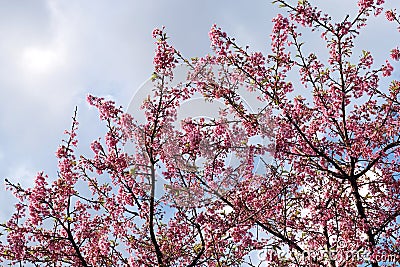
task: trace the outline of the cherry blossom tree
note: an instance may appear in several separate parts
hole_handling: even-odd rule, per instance
[[[95,106],[107,128],[105,136],[91,143],[92,155],[78,155],[77,111],[72,124],[56,154],[58,161],[58,177],[50,178],[42,172],[37,175],[32,188],[23,188],[18,184],[6,179],[6,185],[18,199],[14,213],[7,222],[1,224],[5,238],[0,245],[0,262],[20,266],[329,266],[396,266],[400,260],[400,180],[400,142],[399,103],[400,81],[391,79],[394,68],[391,64],[400,58],[398,46],[388,52],[388,59],[382,63],[375,63],[371,52],[355,47],[355,41],[373,16],[385,16],[388,24],[400,24],[400,18],[395,10],[384,10],[384,0],[358,0],[358,12],[336,22],[306,0],[296,1],[276,0],[284,12],[274,17],[271,38],[271,53],[249,52],[214,24],[209,34],[214,54],[199,58],[186,58],[167,42],[165,29],[154,29],[156,49],[154,61],[153,90],[142,106],[146,119],[143,124],[112,101],[90,95],[87,99],[90,105]],[[200,94],[207,101],[222,101],[225,106],[215,118],[187,118],[177,121],[180,104]],[[326,51],[306,53],[307,41],[302,39],[302,30],[309,28],[326,43]],[[249,110],[239,92],[240,87],[257,96],[258,110]],[[185,65],[190,70],[185,81],[173,83],[176,65]],[[165,181],[163,195],[156,195],[161,178]],[[260,144],[249,141],[254,137],[270,141]],[[135,147],[133,154],[124,151],[127,146]]]

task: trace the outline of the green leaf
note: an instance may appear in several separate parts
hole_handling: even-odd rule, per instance
[[[153,73],[150,78],[152,80],[150,81],[155,81],[158,77],[157,73]]]
[[[202,247],[202,245],[200,244],[195,244],[193,248],[193,249],[195,253],[199,253],[201,251]]]
[[[365,57],[369,54],[368,53],[366,50],[362,50],[363,57]]]
[[[136,172],[136,168],[134,167],[130,169],[129,172],[130,175],[135,176]]]

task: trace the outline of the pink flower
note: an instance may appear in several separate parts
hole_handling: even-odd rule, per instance
[[[277,34],[278,33],[281,31],[286,31],[288,29],[289,23],[288,19],[280,14],[279,14],[274,18],[273,18],[272,22],[274,22],[273,31],[273,33]]]
[[[154,29],[152,35],[154,39],[158,40],[154,43],[156,44],[155,55],[153,61],[154,66],[156,72],[168,72],[168,70],[175,67],[176,60],[175,57],[176,52],[174,48],[166,42],[167,38],[167,37],[165,33],[164,32],[164,27],[161,29]]]
[[[399,61],[400,57],[400,50],[397,48],[399,47],[392,49],[391,51],[391,55],[390,55],[392,59],[397,60],[395,61]]]
[[[390,10],[388,10],[385,12],[386,18],[388,21],[394,21],[395,17],[394,11]]]
[[[331,18],[304,0],[289,9],[288,16],[279,15],[274,19],[271,52],[255,52],[242,49],[225,33],[214,25],[210,33],[214,54],[198,59],[186,60],[168,43],[164,28],[153,30],[153,37],[157,39],[154,63],[156,80],[150,96],[141,105],[147,120],[141,125],[111,101],[88,95],[88,102],[97,108],[107,127],[106,135],[91,142],[92,153],[82,156],[75,151],[77,122],[74,116],[72,131],[65,131],[68,137],[58,149],[58,173],[53,179],[39,172],[32,188],[25,189],[6,180],[6,184],[19,199],[11,219],[5,224],[0,222],[0,236],[5,229],[6,237],[0,240],[0,262],[13,266],[17,264],[59,266],[67,264],[74,266],[233,266],[258,250],[271,250],[271,245],[289,249],[295,253],[268,257],[272,265],[293,267],[315,265],[302,257],[290,257],[304,251],[324,251],[329,242],[335,250],[335,259],[316,258],[318,266],[328,266],[333,259],[335,266],[363,264],[359,260],[348,258],[348,251],[370,250],[371,259],[377,259],[381,253],[394,254],[392,247],[399,246],[398,222],[400,157],[398,108],[399,81],[392,81],[389,90],[380,90],[380,77],[393,75],[393,67],[388,61],[382,66],[375,67],[371,53],[364,50],[359,61],[350,63],[355,50],[354,36],[359,28],[367,22],[368,13],[380,13],[383,0],[359,0],[360,12],[354,23],[331,23]],[[197,97],[198,93],[222,106],[219,114],[209,119],[178,118],[178,112],[184,101]],[[327,65],[325,52],[301,50],[300,25],[315,30],[322,27],[325,32],[322,37],[329,51]],[[163,82],[165,77],[171,75],[177,59],[190,66],[191,72],[181,84]],[[137,148],[132,154],[122,149],[128,139]],[[400,49],[396,47],[389,53],[393,60],[400,60]],[[258,101],[253,108],[244,98],[249,93]],[[390,19],[399,21],[394,11],[390,11]],[[164,186],[168,194],[159,194],[158,189]],[[242,87],[247,90],[245,95],[240,92]],[[374,242],[370,242],[371,236],[372,229]]]
[[[230,46],[230,42],[226,41],[227,35],[227,34],[220,29],[222,28],[216,27],[218,26],[214,24],[211,29],[209,33],[209,37],[211,41],[211,47],[217,52],[219,56],[226,56],[228,50]]]
[[[59,147],[56,153],[57,158],[59,158],[59,159],[67,157],[67,148],[63,145]]]
[[[108,101],[101,97],[97,97],[90,95],[87,96],[87,101],[89,104],[98,108],[100,113],[100,119],[105,120],[109,119],[116,120],[118,117],[119,113],[121,113],[121,110],[115,107],[115,102],[110,100],[108,100]]]
[[[163,25],[162,29],[155,28],[152,33],[152,37],[155,38],[156,38],[161,35],[162,35],[162,33],[165,27]]]
[[[94,153],[97,154],[99,153],[99,151],[103,150],[102,146],[99,141],[96,140],[91,143],[91,148]]]
[[[359,0],[358,2],[358,6],[362,9],[366,9],[371,7],[372,5],[373,7],[374,1],[372,0]]]
[[[382,74],[384,77],[387,76],[391,76],[392,72],[394,68],[393,67],[388,61],[386,61],[386,65],[382,67]]]

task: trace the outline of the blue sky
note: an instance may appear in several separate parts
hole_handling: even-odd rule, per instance
[[[81,146],[88,146],[91,141],[102,134],[96,111],[85,104],[85,98],[88,93],[112,98],[120,105],[127,108],[136,90],[151,76],[154,47],[151,33],[154,28],[164,25],[175,47],[188,57],[205,55],[210,52],[208,34],[209,30],[214,22],[237,39],[240,44],[249,44],[252,50],[268,51],[271,20],[280,10],[268,0],[244,1],[213,0],[193,1],[174,0],[166,1],[103,1],[45,0],[27,1],[0,1],[0,90],[3,102],[0,106],[0,179],[8,178],[30,186],[36,173],[43,170],[53,177],[56,173],[56,159],[54,155],[58,145],[63,137],[63,130],[69,128],[74,107],[78,105],[78,119],[81,123],[79,133]],[[376,19],[359,41],[365,48],[373,50],[378,62],[400,41],[399,34],[394,38],[395,26]],[[338,18],[343,18],[345,13],[355,9],[357,2],[347,0],[319,1]],[[0,220],[4,221],[11,210],[14,199],[0,186],[0,199],[2,203],[0,211]],[[309,37],[309,50],[322,48],[317,37]]]

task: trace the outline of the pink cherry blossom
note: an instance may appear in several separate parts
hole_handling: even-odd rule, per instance
[[[100,121],[105,125],[104,135],[87,144],[78,143],[77,112],[73,116],[71,129],[65,132],[66,137],[56,152],[58,175],[51,177],[42,172],[38,173],[30,189],[6,179],[6,186],[16,197],[15,209],[8,221],[0,224],[5,236],[0,245],[0,263],[17,266],[213,266],[290,266],[382,266],[384,256],[393,257],[392,267],[398,263],[400,198],[399,81],[395,79],[397,69],[388,60],[381,62],[357,40],[372,14],[379,16],[385,0],[355,0],[356,12],[337,21],[308,1],[294,1],[276,0],[285,11],[274,18],[269,52],[251,50],[214,24],[209,33],[213,54],[188,60],[169,43],[165,28],[153,30],[155,45],[153,89],[141,105],[146,120],[142,123],[135,121],[135,114],[127,114],[111,100],[89,95],[86,101],[98,109]],[[223,107],[214,118],[177,118],[182,104],[201,95],[208,102],[218,101]],[[314,51],[302,34],[304,28],[325,43],[325,51]],[[186,81],[175,81],[174,72],[178,64],[186,65],[189,70]],[[251,109],[240,93],[241,89],[256,96],[258,109]],[[399,23],[395,11],[386,11],[387,20]],[[391,59],[399,61],[399,49],[390,50]],[[125,146],[134,146],[134,152],[128,154]],[[364,252],[367,257],[355,257]]]
[[[391,55],[390,55],[393,60],[399,61],[400,57],[400,52],[399,48],[395,48],[391,50]]]
[[[389,10],[388,9],[385,13],[386,17],[388,21],[394,21],[395,19],[395,15],[393,11]]]

